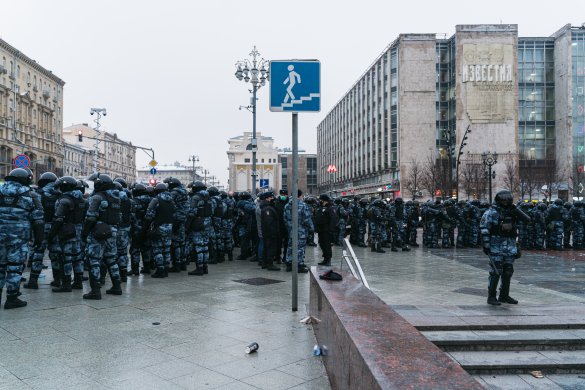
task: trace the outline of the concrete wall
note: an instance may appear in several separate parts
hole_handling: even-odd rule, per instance
[[[456,127],[457,145],[459,145],[467,127],[471,125],[471,131],[464,153],[480,154],[486,151],[515,154],[517,163],[518,143],[518,70],[517,45],[518,40],[517,25],[456,25],[456,112],[457,122]],[[474,64],[487,67],[481,70],[485,74],[488,65],[511,64],[511,78],[503,81],[487,81],[487,76],[478,81],[464,81],[464,67]],[[493,167],[496,177],[493,183],[494,194],[505,186],[502,180],[504,176],[505,164],[503,160]],[[497,74],[489,73],[492,78]]]
[[[413,194],[407,193],[405,183],[408,177],[408,173],[415,159],[422,166],[430,156],[435,156],[436,128],[436,43],[434,34],[408,34],[400,36],[398,59],[399,63],[398,68],[398,108],[399,112],[398,120],[399,157],[401,184],[401,193],[403,197],[411,198]]]
[[[568,177],[572,173],[573,157],[573,142],[572,115],[573,111],[572,96],[572,60],[571,35],[570,24],[556,33],[555,46],[555,126],[556,130],[555,134],[556,138],[555,148],[557,171],[563,173]]]

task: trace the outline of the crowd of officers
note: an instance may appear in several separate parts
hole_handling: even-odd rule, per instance
[[[44,173],[34,186],[30,171],[18,168],[10,172],[0,190],[0,296],[6,284],[6,309],[25,306],[26,302],[20,299],[21,276],[28,263],[30,274],[24,288],[37,290],[46,251],[51,262],[53,292],[60,293],[84,289],[83,282],[89,278],[89,292],[83,295],[83,299],[101,299],[101,289],[108,273],[112,284],[107,294],[122,295],[121,285],[130,277],[148,273],[154,278],[166,278],[168,274],[186,271],[189,263],[196,265],[188,274],[202,276],[209,273],[208,264],[234,260],[234,247],[240,247],[238,260],[256,261],[264,270],[279,271],[282,263],[288,272],[292,271],[292,198],[286,190],[261,192],[255,199],[247,192],[229,194],[196,180],[186,186],[172,176],[153,186],[137,183],[129,187],[124,179],[97,173],[88,178],[94,185],[93,193],[86,193],[87,183],[69,176],[59,178],[51,172]],[[417,246],[417,230],[423,228],[422,245],[429,248],[478,247],[482,245],[480,222],[489,205],[475,201],[420,202],[359,197],[331,199],[326,193],[318,197],[304,196],[300,190],[294,198],[298,206],[298,273],[308,273],[305,263],[305,246],[315,246],[315,232],[324,257],[320,265],[331,265],[332,245],[342,245],[346,235],[353,246],[370,247],[372,252],[385,253],[384,249],[409,251],[411,246]],[[517,221],[518,243],[523,249],[583,249],[585,242],[585,206],[584,202],[564,203],[558,199],[549,205],[543,202],[519,202],[516,207],[530,218]]]

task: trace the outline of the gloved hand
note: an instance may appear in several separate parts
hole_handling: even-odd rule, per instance
[[[484,244],[483,247],[483,251],[486,255],[490,255],[490,248],[489,244],[487,245]]]

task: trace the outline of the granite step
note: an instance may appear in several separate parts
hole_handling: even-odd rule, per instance
[[[580,350],[574,351],[560,350],[562,351],[471,351],[449,352],[447,354],[462,366],[466,371],[472,375],[511,375],[528,374],[534,371],[539,371],[546,375],[557,374],[585,374],[585,351]]]
[[[556,350],[585,350],[585,330],[548,330],[515,330],[493,331],[428,331],[422,332],[429,340],[446,352],[457,351],[533,351]]]

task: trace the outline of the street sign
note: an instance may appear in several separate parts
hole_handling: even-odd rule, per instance
[[[158,164],[154,159],[150,161],[149,164],[151,167],[154,167]]]
[[[150,169],[150,173],[151,175],[155,175],[157,172],[156,167],[155,169],[154,167]]]
[[[262,188],[269,188],[269,179],[260,179],[259,182],[259,187]]]
[[[18,155],[14,158],[13,163],[14,168],[28,168],[30,165],[30,159],[27,155],[21,154],[19,155]]]
[[[316,112],[320,111],[320,62],[316,60],[279,60],[270,62],[270,111],[285,112]]]
[[[330,164],[327,169],[327,172],[330,173],[336,173],[337,171],[337,169],[335,165],[334,164]]]

